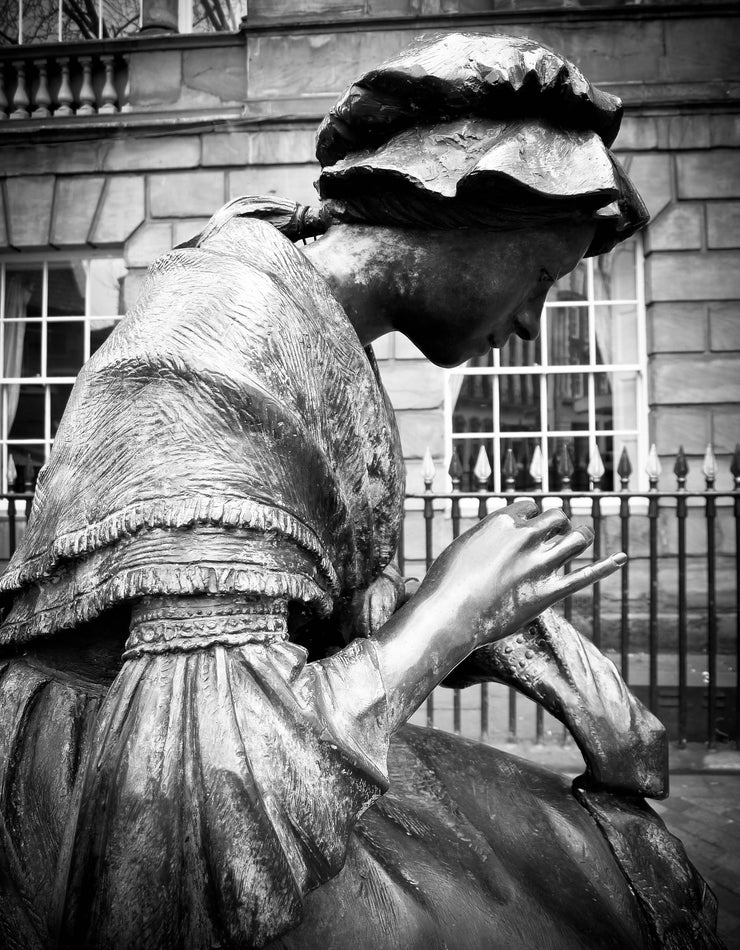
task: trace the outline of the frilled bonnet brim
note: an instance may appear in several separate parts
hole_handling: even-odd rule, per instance
[[[603,253],[643,226],[649,218],[643,202],[609,149],[618,131],[622,113],[621,101],[591,85],[574,65],[548,49],[527,39],[489,34],[450,34],[422,38],[395,58],[364,75],[344,93],[324,121],[317,137],[317,156],[324,166],[317,187],[324,201],[349,201],[370,191],[381,194],[384,189],[418,195],[434,203],[482,202],[491,212],[491,228],[517,227],[517,212],[537,209],[547,216],[584,215],[597,221],[597,232],[588,254]]]

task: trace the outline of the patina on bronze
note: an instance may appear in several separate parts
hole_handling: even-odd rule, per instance
[[[321,208],[308,211],[283,200],[241,198],[216,214],[202,235],[153,264],[139,302],[81,372],[38,487],[27,533],[0,584],[0,943],[11,948],[206,950],[210,948],[547,948],[569,950],[717,948],[713,899],[677,842],[643,800],[666,795],[666,739],[660,724],[630,695],[612,664],[548,608],[561,598],[619,569],[620,554],[563,577],[560,568],[591,543],[560,514],[520,502],[488,517],[444,551],[411,599],[391,567],[404,500],[402,462],[396,427],[368,344],[390,329],[402,330],[436,363],[454,365],[516,334],[534,337],[547,288],[586,254],[602,252],[645,222],[642,203],[607,149],[619,127],[619,103],[590,86],[573,65],[534,43],[509,37],[455,34],[422,41],[351,86],[319,130]],[[459,684],[499,679],[537,699],[569,726],[585,756],[587,770],[575,784],[488,747],[403,724],[444,678]],[[290,242],[307,234],[325,234],[304,249]]]

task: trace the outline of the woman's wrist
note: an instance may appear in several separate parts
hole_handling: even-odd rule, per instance
[[[381,674],[388,697],[390,732],[401,726],[416,710],[436,686],[471,652],[479,645],[477,632],[481,629],[480,622],[451,598],[443,595],[439,590],[425,591],[422,587],[407,604],[394,614],[375,637]]]

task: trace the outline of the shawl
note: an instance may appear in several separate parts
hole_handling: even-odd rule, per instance
[[[0,631],[0,644],[23,642],[82,624],[118,603],[153,594],[251,593],[285,597],[311,605],[320,616],[330,613],[339,594],[366,586],[393,555],[401,516],[403,469],[395,421],[375,368],[327,284],[300,251],[271,226],[255,220],[232,218],[195,248],[175,250],[151,267],[139,301],[80,372],[48,462],[40,474],[27,532],[0,582],[0,595],[6,611]]]

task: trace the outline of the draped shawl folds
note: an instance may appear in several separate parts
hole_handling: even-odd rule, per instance
[[[0,643],[19,642],[84,623],[116,603],[146,594],[259,593],[303,601],[326,615],[340,592],[364,587],[393,555],[401,513],[402,465],[394,419],[372,363],[328,286],[304,256],[272,227],[256,220],[232,219],[196,248],[172,251],[151,268],[138,303],[81,371],[56,438],[50,461],[40,474],[28,529],[0,584],[7,612],[0,633]]]

